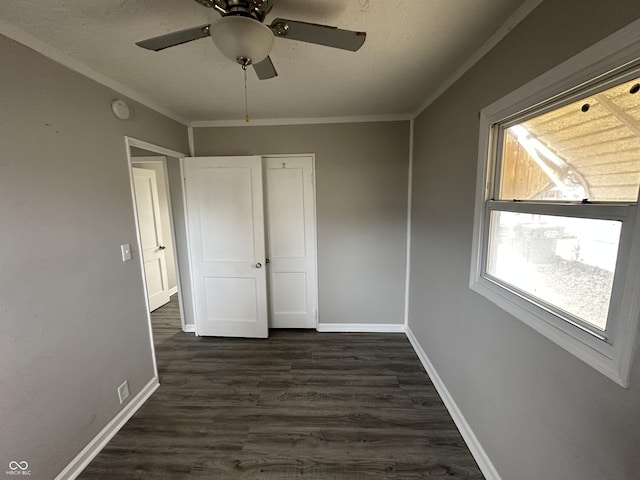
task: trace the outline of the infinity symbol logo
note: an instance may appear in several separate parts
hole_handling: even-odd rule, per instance
[[[18,470],[18,469],[23,471],[27,470],[29,465],[28,465],[27,461],[18,462],[16,461],[11,461],[9,464],[9,468],[14,471]]]

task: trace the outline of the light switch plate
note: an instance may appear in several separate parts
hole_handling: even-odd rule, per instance
[[[122,260],[124,262],[131,260],[132,256],[131,255],[131,251],[130,244],[122,244],[121,246]]]

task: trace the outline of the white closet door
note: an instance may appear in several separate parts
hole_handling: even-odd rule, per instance
[[[270,327],[279,328],[316,328],[317,302],[315,203],[313,172],[313,156],[301,156],[299,157],[264,157],[265,172],[268,255],[270,314]]]
[[[156,175],[154,171],[133,167],[135,198],[144,264],[144,268],[150,312],[169,302],[170,298],[167,276],[167,268],[163,240]]]
[[[200,157],[184,159],[185,186],[189,235],[189,244],[194,292],[196,335],[251,337],[267,338],[268,334],[263,205],[263,186],[261,157]]]

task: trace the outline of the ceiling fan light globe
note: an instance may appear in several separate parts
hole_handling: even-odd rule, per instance
[[[220,51],[228,58],[236,62],[238,58],[243,58],[250,59],[253,64],[259,63],[268,56],[272,48],[274,41],[274,36],[270,29],[265,25],[256,20],[250,18],[239,16],[227,16],[219,19],[211,24],[210,31],[211,38]]]

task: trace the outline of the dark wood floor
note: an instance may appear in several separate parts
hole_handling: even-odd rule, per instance
[[[480,471],[404,334],[368,334],[318,333],[314,331],[272,330],[268,340],[201,338],[180,332],[177,302],[173,301],[152,314],[161,386],[79,477],[85,480],[146,479],[379,480],[422,479],[426,478],[483,479]]]

